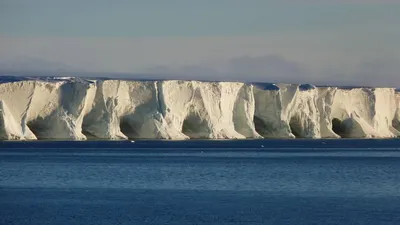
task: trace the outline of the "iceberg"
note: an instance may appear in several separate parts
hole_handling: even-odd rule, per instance
[[[172,140],[193,139],[248,139],[271,138],[287,139],[300,138],[390,138],[400,137],[400,93],[393,88],[335,87],[320,87],[309,84],[286,84],[165,80],[145,80],[87,79],[75,77],[2,77],[0,84],[0,140],[75,140],[98,139],[114,140],[123,139],[168,139]]]

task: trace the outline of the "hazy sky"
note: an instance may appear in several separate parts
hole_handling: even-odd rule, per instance
[[[33,0],[0,0],[0,70],[8,72],[56,72],[61,75],[66,75],[70,72],[103,72],[112,77],[114,73],[149,74],[149,79],[153,76],[169,78],[259,81],[388,86],[400,87],[400,0],[229,0]]]

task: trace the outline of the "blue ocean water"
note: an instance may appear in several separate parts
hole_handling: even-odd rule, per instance
[[[385,140],[289,140],[221,141],[139,141],[132,143],[128,141],[115,142],[0,142],[0,224],[180,224],[379,224],[400,224],[400,139]]]

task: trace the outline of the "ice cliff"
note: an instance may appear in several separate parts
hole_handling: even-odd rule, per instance
[[[149,81],[67,78],[28,78],[2,77],[0,85],[0,140],[67,139],[71,140],[100,139],[199,139],[308,138],[390,138],[400,136],[400,93],[391,88],[356,88],[318,87],[308,84],[303,85],[255,83],[182,81],[177,80],[163,81]]]

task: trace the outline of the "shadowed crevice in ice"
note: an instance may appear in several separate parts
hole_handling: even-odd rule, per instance
[[[192,113],[187,116],[183,122],[182,127],[182,133],[186,135],[192,139],[196,139],[207,138],[209,133],[210,133],[210,130],[206,121],[201,119],[201,117],[196,113]]]
[[[335,133],[336,134],[343,138],[345,138],[349,135],[346,132],[346,128],[342,121],[337,118],[333,118],[332,123],[332,129]]]
[[[130,119],[125,118],[121,118],[120,123],[120,128],[121,132],[129,138],[133,138],[138,137],[138,134],[135,128],[135,126],[134,122],[129,120]]]
[[[39,119],[37,120],[28,122],[27,125],[28,127],[38,139],[39,140],[44,139],[48,139],[47,135],[46,135],[49,129],[50,129],[49,124],[47,124],[43,122],[45,120],[41,119]]]
[[[305,138],[303,134],[302,127],[301,123],[298,118],[294,117],[293,116],[289,123],[290,129],[292,133],[295,137],[296,138]]]

